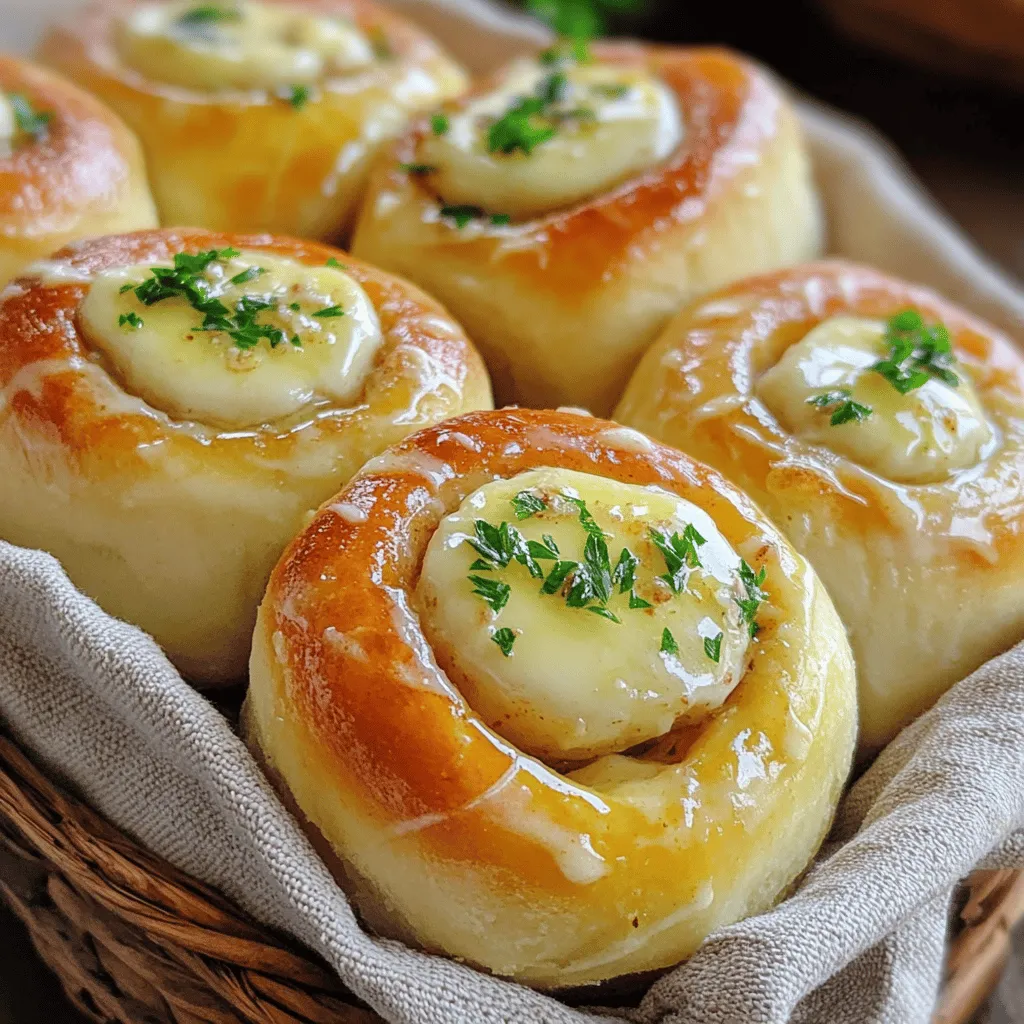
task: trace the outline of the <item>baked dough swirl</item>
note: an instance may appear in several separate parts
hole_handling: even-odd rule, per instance
[[[48,71],[13,57],[0,55],[0,288],[19,272],[22,267],[73,240],[106,233],[155,227],[157,222],[139,145],[129,130],[99,101]]]
[[[60,559],[73,581],[107,610],[150,631],[188,678],[203,686],[232,682],[244,676],[257,605],[278,555],[315,508],[372,456],[416,429],[469,409],[490,408],[489,384],[482,363],[460,329],[436,303],[411,286],[328,247],[267,236],[224,236],[196,230],[166,231],[109,237],[75,245],[30,268],[0,295],[0,537],[17,544],[48,550]]]
[[[860,684],[861,745],[867,754],[881,747],[955,682],[1024,636],[1024,547],[1019,533],[1024,496],[1024,360],[1005,336],[932,292],[864,267],[828,261],[741,282],[686,308],[645,356],[616,411],[617,419],[705,459],[750,494],[816,568],[850,633]],[[904,344],[906,356],[897,375],[890,366]]]
[[[744,59],[722,50],[657,48],[622,43],[601,45],[584,61],[555,53],[515,62],[469,95],[414,125],[376,164],[353,242],[353,251],[418,283],[445,302],[479,345],[492,374],[498,400],[539,407],[580,406],[602,415],[611,411],[641,353],[687,299],[746,274],[815,257],[820,249],[819,211],[795,114],[766,74]]]
[[[807,864],[826,832],[850,765],[856,727],[853,662],[841,623],[813,571],[750,501],[714,471],[631,430],[578,414],[508,410],[466,415],[420,432],[369,463],[293,543],[275,569],[258,616],[244,720],[250,744],[374,929],[538,987],[568,987],[665,967],[690,954],[711,930],[773,905]]]
[[[107,102],[137,132],[145,150],[156,200],[163,224],[194,224],[221,231],[268,231],[336,241],[344,240],[362,191],[370,159],[381,144],[404,130],[411,115],[459,93],[465,87],[465,74],[428,36],[400,17],[366,0],[114,0],[94,5],[50,32],[41,45],[40,56]]]

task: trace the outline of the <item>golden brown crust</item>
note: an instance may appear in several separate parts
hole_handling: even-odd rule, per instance
[[[955,681],[1024,636],[1024,587],[1017,582],[1024,564],[1024,362],[1008,337],[927,289],[854,264],[829,260],[739,282],[686,308],[645,356],[616,411],[616,419],[684,448],[715,466],[752,496],[817,568],[851,634],[861,680],[862,745],[870,751],[881,746]],[[919,310],[926,322],[946,324],[957,356],[999,437],[998,447],[979,464],[933,484],[895,483],[825,448],[791,435],[754,394],[757,377],[822,321],[843,314],[885,319],[906,308]]]
[[[290,546],[273,574],[259,617],[250,672],[249,736],[301,809],[363,885],[359,906],[389,932],[537,985],[557,988],[668,965],[691,952],[711,928],[768,906],[801,871],[824,834],[849,764],[855,726],[852,665],[839,623],[815,577],[748,500],[712,471],[667,446],[623,443],[622,431],[607,422],[572,414],[508,410],[471,414],[420,432],[367,465]],[[775,614],[761,634],[745,678],[721,711],[687,734],[684,749],[668,759],[652,793],[682,787],[658,811],[573,782],[508,744],[483,724],[438,667],[420,628],[411,594],[427,542],[440,521],[480,485],[539,466],[561,467],[669,490],[705,509],[735,549],[769,565]],[[752,734],[763,758],[756,783],[736,765]]]
[[[0,287],[25,265],[76,238],[111,232],[155,227],[156,219],[138,143],[126,126],[98,100],[48,71],[14,57],[0,55],[0,92],[24,95],[36,112],[52,114],[44,137],[37,141],[25,140],[0,157]]]
[[[201,224],[215,230],[273,232],[343,241],[364,183],[368,161],[380,139],[396,134],[395,118],[460,92],[464,85],[463,71],[424,33],[403,18],[368,0],[283,0],[289,4],[348,19],[395,56],[387,66],[376,66],[335,91],[325,87],[299,110],[272,94],[233,92],[210,94],[148,80],[119,61],[113,37],[115,22],[138,4],[138,0],[113,0],[92,5],[50,31],[40,46],[40,59],[60,69],[115,109],[139,135],[149,164],[153,190],[164,224]],[[419,93],[429,81],[433,90],[407,110],[402,92]]]
[[[489,382],[478,355],[443,308],[420,291],[337,250],[314,243],[269,236],[242,236],[187,229],[144,232],[89,241],[60,251],[47,266],[48,279],[27,277],[10,284],[0,304],[0,464],[19,484],[0,503],[0,533],[15,543],[46,548],[61,557],[75,582],[111,610],[152,630],[187,673],[204,682],[230,681],[243,675],[252,620],[267,575],[281,548],[309,512],[372,456],[413,430],[464,410],[490,406]],[[317,407],[288,421],[237,432],[176,421],[127,392],[82,335],[75,321],[89,285],[64,278],[228,246],[290,258],[313,267],[338,257],[377,309],[384,340],[359,398],[350,408]],[[182,594],[167,582],[167,600],[181,606],[166,610],[157,595],[152,613],[139,612],[127,580],[144,577],[159,592],[161,544],[179,545],[182,565],[194,540],[197,552],[225,541],[211,556],[225,577],[218,585],[211,574],[209,601],[223,603],[220,609],[191,604],[187,574],[179,581]],[[118,530],[135,531],[151,531],[153,551],[142,537],[133,556],[121,551],[107,559],[125,562],[107,578],[87,557],[94,547],[119,548]],[[214,521],[181,522],[177,499]],[[32,494],[42,499],[50,489],[46,516],[33,509]],[[109,520],[84,537],[92,512]],[[67,501],[67,517],[51,520]]]
[[[647,69],[667,84],[677,99],[685,127],[684,141],[665,162],[611,190],[560,211],[509,226],[482,225],[462,234],[438,218],[438,202],[420,176],[404,172],[399,165],[414,161],[418,142],[431,128],[422,120],[377,161],[353,243],[353,250],[420,283],[456,311],[488,359],[499,399],[542,406],[581,405],[599,413],[610,411],[643,348],[686,299],[746,273],[815,256],[820,246],[818,215],[795,116],[766,74],[746,59],[718,48],[679,48],[607,43],[595,49],[600,61]],[[485,92],[501,81],[500,74],[474,91]],[[500,321],[517,325],[505,331]]]

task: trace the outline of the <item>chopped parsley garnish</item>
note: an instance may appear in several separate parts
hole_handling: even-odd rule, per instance
[[[237,249],[229,248],[213,249],[195,255],[184,253],[175,254],[172,267],[151,267],[152,277],[138,285],[120,289],[134,291],[136,298],[147,307],[173,297],[182,297],[198,312],[204,314],[204,321],[196,330],[227,333],[241,350],[252,349],[264,338],[274,347],[286,340],[284,332],[275,326],[258,323],[258,314],[277,305],[270,300],[243,294],[232,311],[210,291],[210,286],[203,274],[212,263],[241,255]],[[235,277],[244,277],[248,270]]]
[[[703,637],[704,652],[709,659],[716,664],[720,663],[721,651],[721,647],[724,634],[720,632],[716,637]]]
[[[539,59],[540,63],[549,66],[554,66],[568,62],[573,62],[581,64],[590,62],[591,55],[587,38],[581,36],[577,38],[567,38],[562,40],[557,44],[541,52]]]
[[[465,204],[458,205],[446,205],[441,207],[440,216],[454,220],[455,226],[460,230],[472,221],[486,216],[485,212],[481,207]],[[511,215],[498,213],[489,216],[490,223],[497,226],[511,224]]]
[[[521,491],[512,500],[517,519],[521,521],[527,519],[544,510],[546,506],[543,500],[528,491]]]
[[[144,326],[144,321],[133,311],[119,315],[118,323],[120,327],[129,326],[136,330]]]
[[[872,408],[852,400],[852,392],[844,387],[813,396],[807,400],[807,404],[826,410],[831,409],[830,425],[837,426],[850,422],[859,422],[864,420],[872,414]]]
[[[634,587],[639,560],[629,549],[624,547],[621,552],[619,558],[612,575],[613,583],[618,585],[620,594],[629,591]]]
[[[954,359],[949,331],[942,323],[926,325],[918,311],[909,308],[891,317],[887,322],[884,340],[889,347],[888,356],[874,365],[872,369],[882,375],[902,395],[922,386],[934,377],[950,387],[958,387],[959,377],[949,368]]]
[[[663,629],[661,641],[660,652],[671,655],[679,655],[679,647],[671,631],[667,627]]]
[[[235,285],[242,285],[260,276],[267,271],[263,268],[254,266],[248,268],[230,279],[231,283]]]
[[[281,98],[287,102],[297,110],[302,109],[309,101],[311,97],[311,91],[308,86],[299,84],[284,87],[279,94]]]
[[[517,638],[515,633],[510,628],[501,628],[494,633],[491,639],[500,649],[505,657],[510,657],[513,646]]]
[[[341,263],[333,256],[328,258],[325,264],[328,267],[336,269],[346,270],[348,269],[347,265]]]
[[[486,564],[486,568],[505,568],[513,559],[528,569],[530,575],[536,578],[543,578],[544,572],[537,563],[524,537],[517,529],[504,521],[498,528],[483,520],[475,520],[475,537],[469,539],[470,544]]]
[[[301,339],[298,335],[293,335],[290,339],[290,343],[295,347],[301,348],[303,347]]]
[[[435,172],[438,168],[434,165],[422,163],[399,163],[399,169],[406,173],[417,176],[430,174]]]
[[[293,312],[297,312],[301,311],[301,303],[297,302],[290,303],[288,308]]]
[[[610,99],[615,99],[622,98],[630,92],[630,85],[623,83],[597,83],[590,87],[592,92],[603,97]]]
[[[650,533],[651,540],[662,553],[668,571],[659,577],[667,583],[675,594],[684,589],[690,570],[701,567],[701,562],[697,549],[706,542],[693,525],[688,523],[681,536],[677,531],[670,536],[660,531],[652,529]]]
[[[768,599],[769,594],[761,588],[766,578],[767,569],[764,565],[756,575],[745,559],[740,561],[739,576],[747,594],[744,599],[733,598],[740,609],[743,621],[748,626],[751,639],[755,637],[759,629],[756,619],[757,612],[761,604]]]
[[[491,125],[488,131],[488,148],[490,152],[508,155],[520,151],[527,155],[531,155],[535,148],[554,137],[556,133],[556,126],[544,116],[551,101],[538,96],[521,98],[500,118]],[[549,80],[560,78],[564,80],[564,76],[552,75],[537,88],[542,89]]]
[[[450,128],[450,121],[447,115],[443,113],[434,113],[431,118],[431,129],[434,135],[441,136],[446,135]]]
[[[510,586],[502,581],[476,575],[467,577],[474,586],[473,593],[481,597],[491,608],[496,613],[501,611],[507,603],[511,592]]]
[[[607,608],[602,606],[591,606],[584,609],[587,611],[596,614],[613,622],[621,625],[621,620]]]
[[[545,534],[542,542],[533,541],[533,540],[528,541],[528,549],[533,558],[540,561],[547,560],[557,560],[559,557],[559,550],[552,536]]]
[[[177,25],[184,27],[202,27],[225,21],[236,21],[241,20],[242,14],[237,8],[223,7],[212,4],[195,6],[186,11],[177,18]]]
[[[45,111],[36,111],[28,97],[19,93],[8,93],[6,97],[14,114],[16,125],[20,133],[30,136],[38,142],[46,138],[49,126],[54,116],[53,112]]]
[[[323,318],[327,318],[340,317],[345,315],[344,309],[339,305],[334,305],[317,311],[312,314],[314,317]]]
[[[601,538],[606,536],[588,509],[585,502],[581,499],[573,497],[566,496],[567,500],[576,506],[579,511],[579,520],[584,529],[589,535]]]
[[[652,608],[654,606],[645,600],[637,596],[634,591],[630,591],[629,604],[629,608],[632,610],[639,610]]]
[[[470,221],[483,216],[484,212],[482,208],[476,206],[464,204],[457,205],[448,205],[442,206],[440,213],[442,217],[453,219],[458,230],[464,228]]]

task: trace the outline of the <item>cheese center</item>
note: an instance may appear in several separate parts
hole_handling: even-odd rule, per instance
[[[743,674],[750,632],[738,609],[740,560],[706,513],[667,491],[625,484],[588,474],[545,468],[482,486],[440,524],[428,546],[416,592],[422,623],[439,663],[485,722],[522,750],[550,760],[584,760],[634,747],[722,704]],[[517,531],[539,570],[512,556],[504,566],[481,552],[481,538],[491,534],[478,523]],[[694,563],[670,566],[651,531],[668,541],[691,537],[695,553]],[[629,574],[616,568],[635,559]],[[586,581],[606,577],[588,590]],[[517,508],[534,512],[517,519]]]
[[[93,280],[80,312],[81,325],[89,342],[105,356],[127,388],[172,417],[227,428],[247,427],[282,419],[319,403],[346,406],[357,400],[382,338],[376,311],[363,289],[343,269],[311,266],[253,250],[211,262],[197,278],[202,295],[217,302],[225,312],[211,317],[185,294],[171,294],[147,305],[133,289],[155,277],[150,265],[122,267],[100,273]]]
[[[889,355],[884,321],[842,316],[823,322],[798,343],[790,347],[776,365],[761,376],[755,392],[782,425],[794,435],[828,448],[895,482],[914,484],[937,482],[960,470],[977,464],[994,438],[972,383],[961,367],[954,365],[955,387],[934,378],[903,395],[873,367]],[[860,407],[842,422],[832,425],[837,411],[848,400]]]
[[[14,140],[17,133],[17,124],[14,109],[4,93],[0,91],[0,156],[9,156],[13,149]]]
[[[575,64],[553,69],[528,60],[516,63],[499,89],[473,100],[448,118],[448,129],[442,134],[431,133],[421,142],[416,161],[434,169],[424,180],[449,205],[475,205],[489,212],[524,218],[559,209],[603,192],[658,164],[677,148],[683,137],[682,118],[673,92],[644,70],[598,64]]]
[[[365,35],[345,19],[307,10],[305,6],[223,0],[211,3],[187,2],[145,3],[132,9],[118,25],[117,43],[121,61],[149,79],[200,91],[267,89],[308,84],[370,66],[374,59],[374,48]]]

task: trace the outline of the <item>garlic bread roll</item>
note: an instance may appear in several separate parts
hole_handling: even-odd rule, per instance
[[[19,272],[23,266],[76,239],[116,232],[155,227],[157,222],[138,142],[122,122],[96,99],[48,71],[13,57],[0,55],[0,288]]]
[[[194,224],[220,231],[271,231],[335,241],[344,240],[363,188],[370,158],[381,144],[404,130],[411,115],[461,92],[465,74],[429,37],[403,19],[366,0],[115,0],[92,6],[50,32],[40,47],[41,57],[108,102],[138,134],[145,150],[157,205],[165,224]]]
[[[616,418],[708,461],[751,495],[814,566],[831,595],[851,637],[859,677],[862,751],[872,754],[938,698],[949,686],[1024,637],[1024,544],[1019,533],[1024,481],[1024,360],[1005,335],[925,289],[849,263],[826,262],[745,281],[687,307],[645,356],[616,412]]]
[[[459,328],[436,303],[412,287],[331,248],[292,240],[180,230],[108,237],[77,245],[30,267],[0,295],[0,536],[14,544],[47,550],[60,559],[73,582],[110,612],[151,632],[188,679],[209,687],[244,677],[256,609],[275,559],[313,511],[369,458],[416,429],[469,409],[490,408],[489,384],[481,361]]]
[[[507,410],[466,415],[420,432],[370,462],[289,547],[271,577],[255,632],[243,729],[255,754],[373,930],[540,988],[574,987],[667,967],[692,953],[711,931],[773,906],[807,865],[827,831],[850,766],[856,730],[854,665],[842,625],[815,573],[754,505],[716,472],[631,430],[579,414]]]
[[[352,251],[409,278],[439,297],[467,328],[490,367],[498,400],[542,407],[573,405],[606,415],[616,403],[640,355],[685,300],[750,273],[815,257],[820,249],[819,211],[796,116],[767,75],[744,59],[722,50],[645,47],[634,44],[603,44],[588,55],[559,50],[515,62],[463,100],[455,101],[418,123],[376,162]]]

